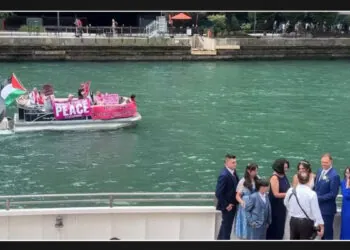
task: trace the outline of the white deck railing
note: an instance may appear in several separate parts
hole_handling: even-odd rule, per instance
[[[213,192],[175,192],[149,193],[94,193],[74,194],[14,195],[0,196],[0,203],[5,209],[0,209],[0,240],[107,240],[113,237],[117,237],[123,240],[213,240],[217,237],[221,221],[221,213],[215,209],[215,197]],[[337,214],[334,225],[335,239],[339,239],[340,219],[340,214]]]
[[[198,206],[199,204],[215,206],[216,202],[216,198],[214,192],[140,192],[138,193],[82,193],[60,194],[44,194],[22,195],[10,195],[0,196],[0,209],[4,207],[7,211],[12,208],[29,208],[29,205],[34,205],[34,207],[43,207],[46,205],[54,205],[60,207],[78,207],[87,207],[99,205],[100,206],[107,206],[111,207],[118,206],[130,206],[150,204],[159,205],[177,204],[194,205]],[[337,200],[338,206],[341,202],[342,196],[339,194]]]

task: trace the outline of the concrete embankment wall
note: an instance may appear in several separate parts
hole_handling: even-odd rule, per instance
[[[144,60],[148,61],[169,60],[229,60],[252,59],[320,59],[343,58],[350,58],[350,38],[219,38],[213,39],[200,37],[184,38],[152,38],[130,37],[126,38],[87,37],[80,38],[70,37],[44,37],[24,36],[20,37],[4,36],[0,35],[0,61],[48,60],[103,61],[118,61],[131,60],[135,61]]]
[[[97,37],[77,38],[73,37],[69,38],[55,37],[6,37],[0,36],[0,60],[4,61],[27,60],[96,60],[100,61],[117,60],[181,60],[183,56],[191,56],[191,43],[190,39],[184,39],[180,38],[176,39],[152,38],[111,38]]]
[[[343,58],[350,58],[350,38],[271,38],[217,38],[215,40],[217,52],[217,57],[221,59],[231,60],[234,59],[320,59]],[[239,49],[218,49],[231,46],[239,46]]]

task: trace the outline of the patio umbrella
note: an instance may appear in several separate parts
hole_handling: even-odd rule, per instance
[[[189,16],[183,13],[180,13],[172,17],[171,18],[171,22],[173,22],[173,20],[184,21],[190,20],[193,19]],[[173,28],[173,23],[171,24],[172,26],[172,30]],[[182,23],[183,25],[183,22],[179,22]]]
[[[189,20],[193,19],[189,16],[183,13],[180,13],[170,18],[173,20]]]

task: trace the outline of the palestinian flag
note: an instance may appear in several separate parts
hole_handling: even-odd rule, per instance
[[[7,82],[0,91],[0,99],[1,97],[4,101],[6,106],[8,106],[12,104],[18,97],[26,93],[26,89],[25,89],[17,78],[13,72],[10,78],[9,78]]]

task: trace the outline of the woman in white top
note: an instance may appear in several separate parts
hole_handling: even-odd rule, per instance
[[[304,160],[303,160],[298,163],[297,168],[298,173],[293,176],[292,186],[293,188],[297,186],[298,182],[298,179],[297,174],[300,172],[308,172],[310,175],[310,179],[308,184],[307,185],[312,189],[313,189],[315,181],[316,175],[312,172],[311,165],[308,161]],[[287,211],[287,216],[285,226],[284,240],[290,240],[290,226],[289,224],[290,220],[290,216]]]

